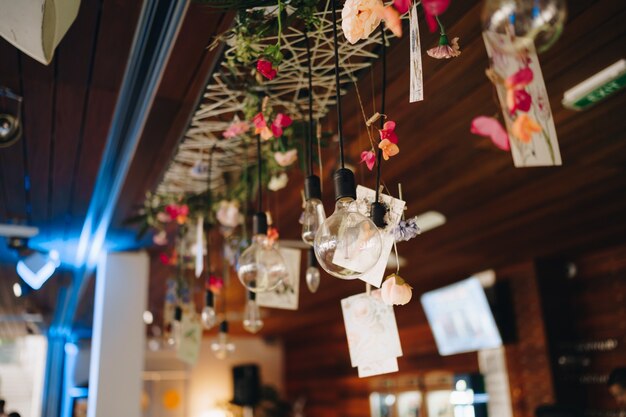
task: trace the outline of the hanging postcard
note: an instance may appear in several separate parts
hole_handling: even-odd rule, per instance
[[[559,146],[548,96],[537,55],[533,43],[529,42],[529,48],[516,54],[511,54],[505,51],[511,50],[510,39],[505,36],[492,32],[483,32],[483,38],[491,63],[489,75],[496,87],[510,141],[512,155],[515,167],[548,166],[556,166],[562,164]]]
[[[276,308],[281,309],[294,310],[298,309],[301,257],[301,251],[297,249],[280,248],[279,250],[284,260],[289,272],[289,280],[284,282],[273,291],[257,293],[256,298],[257,304],[262,307]]]
[[[375,266],[360,277],[358,278],[365,282],[379,288],[384,278],[389,256],[391,255],[394,241],[393,229],[398,225],[404,212],[405,202],[387,195],[380,193],[380,201],[388,207],[388,212],[385,218],[386,226],[380,230],[382,241],[382,246],[381,255]],[[361,206],[365,207],[364,215],[369,216],[368,210],[371,204],[375,199],[375,191],[359,185],[357,188],[357,200]]]
[[[424,99],[423,94],[422,54],[420,37],[419,32],[419,24],[417,10],[417,2],[412,5],[409,15],[410,29],[410,103],[421,101]]]
[[[352,367],[363,366],[365,371],[374,367],[376,362],[380,362],[378,369],[387,369],[391,366],[388,360],[402,356],[402,352],[399,335],[394,313],[393,307],[386,305],[380,298],[363,293],[343,299],[341,303]]]
[[[190,314],[183,315],[183,319],[181,323],[181,340],[176,352],[177,358],[191,365],[195,365],[198,359],[202,337],[202,327],[196,317],[192,318]]]

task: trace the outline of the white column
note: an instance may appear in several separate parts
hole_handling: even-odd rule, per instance
[[[103,254],[97,266],[89,386],[88,417],[141,417],[142,373],[144,368],[145,328],[142,317],[146,307],[149,270],[149,258],[145,252],[138,253],[113,253]]]

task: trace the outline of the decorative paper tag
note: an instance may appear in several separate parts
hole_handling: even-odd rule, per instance
[[[298,309],[300,277],[301,251],[296,249],[279,248],[280,252],[284,259],[289,272],[289,282],[285,282],[274,291],[268,292],[258,293],[256,297],[257,304],[262,307],[276,308],[281,309],[294,310]]]
[[[380,231],[382,240],[382,246],[381,255],[376,265],[366,273],[361,276],[360,279],[376,287],[380,287],[385,274],[387,263],[393,247],[394,239],[392,231],[400,222],[405,206],[405,202],[384,194],[380,194],[380,201],[389,207],[389,211],[385,219],[387,223],[386,227]],[[375,198],[375,191],[359,185],[357,188],[357,201],[366,203],[364,205],[366,212]],[[367,212],[362,214],[368,215]]]
[[[380,298],[363,293],[343,299],[341,302],[352,367],[364,366],[374,367],[374,363],[402,356],[402,351],[393,307],[385,305]],[[390,363],[386,362],[379,367],[389,368]]]
[[[198,320],[184,315],[181,324],[181,332],[182,336],[176,354],[177,358],[191,365],[195,365],[197,361],[201,344],[202,336],[202,327]]]
[[[409,15],[410,29],[410,103],[421,101],[424,99],[423,94],[422,56],[420,36],[419,33],[419,24],[417,12],[417,2],[413,4]]]
[[[391,358],[378,361],[358,366],[358,374],[359,378],[363,378],[367,377],[395,372],[398,372],[399,368],[398,365],[397,358]]]
[[[527,66],[533,73],[532,82],[522,88],[530,95],[531,101],[530,109],[526,112],[518,110],[513,113],[509,111],[507,103],[507,87],[504,83],[496,85],[499,99],[509,136],[514,164],[517,167],[544,166],[553,166],[562,164],[559,146],[548,96],[538,59],[533,42],[528,42],[529,47],[524,53],[516,54],[505,53],[506,45],[511,42],[507,37],[493,32],[482,32],[487,52],[492,62],[492,69],[504,80]]]

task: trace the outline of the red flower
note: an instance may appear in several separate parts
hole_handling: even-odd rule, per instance
[[[411,0],[394,0],[393,6],[400,14],[404,14],[408,12],[409,9],[411,4]]]
[[[165,207],[165,211],[171,218],[176,220],[178,224],[183,224],[186,222],[189,212],[189,208],[186,204],[182,205],[170,204]]]
[[[278,113],[272,123],[271,128],[272,133],[274,137],[278,137],[282,136],[283,132],[283,128],[289,127],[292,123],[292,119],[289,116],[282,113]]]
[[[257,61],[257,65],[256,67],[258,72],[262,74],[266,79],[272,80],[276,77],[277,73],[276,69],[274,69],[271,62],[262,58],[261,58]]]
[[[164,265],[168,265],[170,260],[167,254],[163,253],[162,252],[159,256],[159,258],[160,262]]]
[[[530,109],[532,101],[532,98],[529,93],[525,90],[511,90],[511,89],[507,91],[507,105],[511,114],[518,110],[524,112],[528,112]]]
[[[422,0],[422,5],[424,9],[426,17],[430,32],[435,32],[438,25],[435,17],[440,15],[446,11],[450,4],[450,0]]]
[[[528,67],[524,67],[505,79],[505,84],[508,89],[521,89],[531,83],[534,77],[533,71]]]
[[[392,143],[395,144],[399,143],[398,142],[398,138],[395,132],[396,123],[392,121],[387,121],[383,126],[383,130],[379,130],[381,141],[387,139]]]
[[[224,282],[222,277],[215,275],[211,274],[206,285],[207,289],[208,289],[214,293],[219,293],[223,287],[224,286]]]

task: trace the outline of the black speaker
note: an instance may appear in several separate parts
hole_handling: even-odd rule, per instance
[[[241,406],[254,406],[259,402],[260,396],[260,379],[258,366],[254,364],[250,364],[246,365],[233,366],[234,398],[232,403]]]

